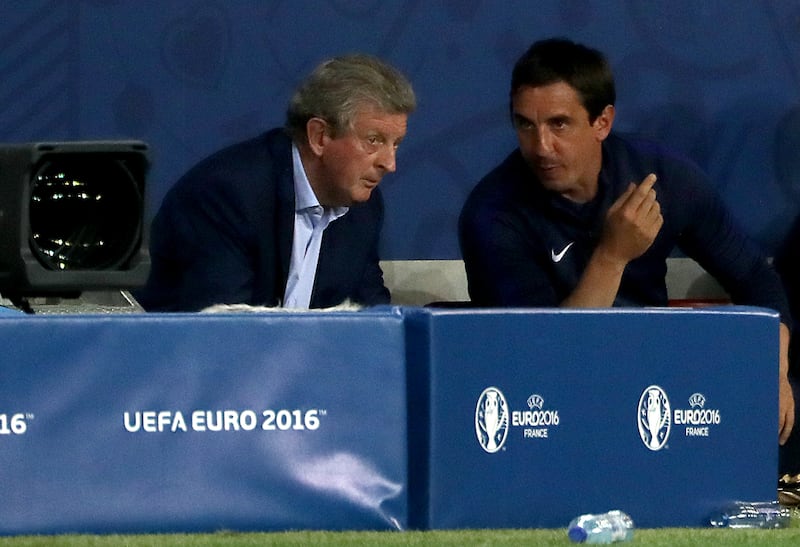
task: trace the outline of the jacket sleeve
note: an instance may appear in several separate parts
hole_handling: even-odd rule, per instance
[[[382,270],[379,264],[379,254],[380,236],[383,224],[384,208],[383,201],[380,193],[376,193],[375,198],[372,236],[367,253],[362,276],[357,293],[356,300],[363,305],[370,306],[386,304],[390,302],[390,293],[385,284]]]
[[[152,266],[146,287],[136,295],[144,308],[149,311],[197,311],[213,304],[247,303],[252,293],[254,270],[252,262],[254,250],[247,247],[250,236],[241,232],[245,227],[235,203],[226,197],[218,196],[210,188],[217,186],[207,181],[197,181],[196,191],[182,191],[183,185],[168,194],[152,224],[150,243]]]
[[[684,227],[679,236],[679,245],[686,254],[694,259],[720,283],[736,304],[758,306],[773,309],[780,313],[782,322],[790,326],[791,318],[788,303],[779,277],[761,248],[738,225],[720,198],[703,177],[688,175],[675,179],[681,183],[680,198],[685,204],[683,213],[685,217],[681,222]]]

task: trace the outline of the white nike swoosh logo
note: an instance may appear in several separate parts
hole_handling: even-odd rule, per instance
[[[566,253],[575,242],[571,242],[558,253],[551,249],[551,258],[554,263],[560,262]]]

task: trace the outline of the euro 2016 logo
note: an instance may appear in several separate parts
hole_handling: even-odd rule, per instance
[[[651,385],[644,390],[639,400],[637,422],[641,439],[647,448],[653,451],[658,451],[664,447],[669,437],[671,426],[671,410],[668,398],[664,390],[656,385]]]
[[[475,415],[475,429],[478,440],[482,448],[489,453],[494,453],[501,449],[505,442],[507,436],[509,419],[508,414],[508,406],[505,398],[501,391],[493,386],[484,390],[478,399]]]

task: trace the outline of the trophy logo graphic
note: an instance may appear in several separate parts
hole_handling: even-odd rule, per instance
[[[664,390],[656,385],[651,385],[644,390],[639,400],[637,421],[640,437],[647,448],[653,451],[661,450],[665,446],[669,436],[671,427],[671,410],[668,398]]]
[[[478,399],[475,415],[475,429],[478,440],[482,448],[488,453],[494,453],[501,449],[505,442],[508,430],[508,408],[506,400],[501,391],[494,387],[488,387],[483,391]]]

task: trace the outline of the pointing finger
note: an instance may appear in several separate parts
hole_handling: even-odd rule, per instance
[[[638,185],[632,195],[628,199],[628,205],[638,209],[644,202],[648,201],[652,203],[655,201],[655,192],[653,188],[656,181],[656,175],[651,173]]]
[[[653,187],[657,179],[656,175],[653,173],[649,173],[643,180],[639,185],[639,189],[645,194],[649,192]]]

